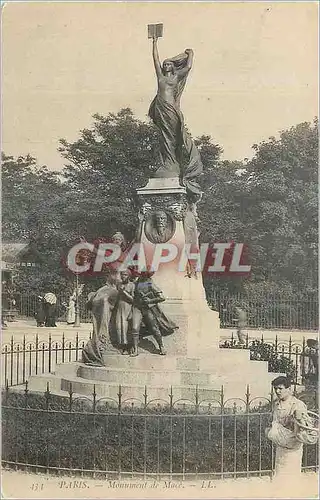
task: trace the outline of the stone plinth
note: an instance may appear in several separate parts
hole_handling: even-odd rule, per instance
[[[185,188],[180,186],[178,178],[163,179],[159,178],[149,179],[148,185],[136,191],[140,201],[140,217],[139,242],[142,243],[147,260],[147,264],[151,265],[157,243],[151,242],[146,227],[149,216],[163,210],[174,223],[174,230],[166,243],[178,249],[177,257],[170,262],[161,264],[152,279],[163,292],[167,301],[161,305],[167,315],[179,325],[179,330],[170,336],[166,337],[164,343],[169,355],[199,356],[209,349],[218,348],[220,327],[218,313],[211,310],[207,305],[201,272],[196,276],[188,277],[185,269],[179,269],[181,255],[185,250],[186,240],[184,226],[184,218],[188,207]]]
[[[240,398],[244,399],[247,386],[249,384],[251,397],[269,397],[271,380],[277,375],[267,372],[267,362],[249,361],[249,351],[243,350],[216,349],[210,356],[203,357],[169,356],[162,357],[156,354],[141,354],[137,357],[108,355],[104,355],[105,367],[88,366],[82,363],[64,363],[57,366],[54,374],[32,376],[29,380],[29,391],[45,391],[48,383],[51,392],[67,396],[71,387],[73,394],[91,397],[94,391],[99,399],[107,397],[117,400],[120,385],[123,398],[129,400],[135,398],[142,401],[146,390],[149,399],[161,399],[168,402],[169,394],[172,394],[174,401],[182,398],[194,401],[196,392],[200,402],[208,402],[219,399],[223,388],[225,398]]]

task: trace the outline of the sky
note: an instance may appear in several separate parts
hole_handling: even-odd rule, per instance
[[[252,145],[275,135],[280,131],[304,121],[312,121],[318,110],[318,2],[262,2],[162,3],[140,2],[36,3],[6,3],[2,13],[2,101],[2,151],[13,156],[30,154],[53,170],[60,170],[65,162],[57,151],[59,139],[76,140],[81,129],[91,127],[93,113],[107,114],[129,106],[138,118],[146,120],[150,103],[156,91],[156,83],[151,54],[152,43],[147,37],[147,23],[164,23],[164,36],[159,41],[160,59],[176,55],[188,48],[194,49],[195,59],[181,102],[181,107],[187,125],[193,136],[208,135],[224,149],[224,159],[237,160],[252,156]]]

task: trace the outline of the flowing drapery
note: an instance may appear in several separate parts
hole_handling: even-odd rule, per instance
[[[193,141],[184,124],[184,118],[180,108],[180,101],[181,95],[186,83],[187,73],[178,80],[174,95],[175,102],[173,104],[167,101],[162,97],[158,93],[152,102],[149,109],[149,115],[160,132],[160,153],[162,165],[154,175],[158,177],[177,177],[180,175],[183,183],[189,192],[198,195],[202,192],[197,180],[203,169],[200,155]],[[188,55],[184,53],[169,59],[177,72],[185,67],[188,59]],[[184,146],[188,158],[186,166],[182,166],[182,152]]]

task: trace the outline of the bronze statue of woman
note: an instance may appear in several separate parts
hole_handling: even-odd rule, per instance
[[[157,45],[157,37],[153,36],[153,58],[158,84],[158,89],[157,94],[151,104],[149,111],[149,115],[160,132],[160,155],[162,164],[156,172],[154,177],[162,177],[167,178],[180,177],[189,192],[198,195],[201,193],[200,187],[196,179],[201,174],[203,169],[200,155],[190,135],[185,128],[183,115],[180,109],[180,98],[185,86],[187,77],[193,62],[193,51],[187,48],[185,52],[169,59],[165,59],[161,68]],[[183,167],[182,162],[182,156],[183,146],[185,147],[188,157],[188,162],[187,166]]]

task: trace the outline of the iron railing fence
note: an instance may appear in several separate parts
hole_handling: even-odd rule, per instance
[[[1,365],[2,377],[2,381],[8,381],[9,386],[24,384],[27,378],[34,375],[54,372],[56,364],[60,363],[77,361],[81,359],[82,350],[91,336],[91,332],[87,340],[80,339],[78,331],[72,340],[63,333],[58,341],[56,336],[53,338],[50,333],[47,340],[40,340],[39,335],[36,334],[35,339],[30,341],[25,334],[21,340],[17,341],[11,336],[10,342],[2,344],[2,360]]]
[[[286,297],[284,294],[260,294],[262,295],[240,293],[236,294],[230,294],[218,291],[212,291],[206,294],[208,302],[211,307],[219,312],[221,325],[222,328],[236,327],[237,323],[236,321],[235,306],[237,305],[247,313],[247,327],[252,328],[277,329],[300,329],[313,330],[318,328],[319,322],[319,303],[317,294],[312,294],[307,297],[299,298]]]
[[[47,340],[40,340],[38,333],[32,341],[25,335],[18,342],[12,335],[9,342],[2,345],[2,353],[1,372],[3,381],[8,380],[9,386],[23,384],[29,376],[54,372],[56,364],[81,360],[82,351],[88,339],[80,338],[78,331],[73,339],[63,333],[61,338],[49,334]],[[318,347],[308,347],[308,340],[303,339],[302,343],[296,343],[290,335],[288,341],[279,341],[277,335],[274,341],[265,341],[262,334],[261,339],[250,339],[247,334],[245,345],[239,345],[232,333],[230,339],[220,341],[220,348],[238,348],[250,350],[250,358],[254,360],[267,361],[269,372],[284,373],[291,377],[295,386],[317,384],[318,378]]]
[[[92,397],[75,397],[70,383],[69,397],[65,398],[52,394],[48,383],[46,393],[36,394],[29,392],[27,383],[24,390],[18,392],[7,384],[3,393],[2,416],[2,459],[5,466],[40,472],[52,472],[61,474],[73,472],[82,476],[90,475],[106,479],[114,478],[137,477],[160,479],[166,478],[171,479],[246,477],[271,474],[274,468],[274,446],[265,436],[265,429],[270,425],[272,399],[260,398],[250,399],[250,387],[243,398],[225,400],[222,386],[219,400],[201,401],[196,387],[193,400],[174,400],[172,391],[168,390],[168,400],[149,400],[147,387],[140,398],[124,400],[120,385],[117,399],[105,398],[98,399],[94,387]],[[316,470],[318,466],[318,445],[304,446],[303,469]]]
[[[300,299],[287,298],[282,295],[274,295],[266,294],[259,297],[247,294],[228,294],[217,291],[207,292],[207,299],[210,306],[215,310],[219,311],[220,317],[221,327],[224,328],[236,327],[235,314],[234,308],[236,304],[240,305],[247,313],[247,327],[252,328],[277,329],[298,329],[313,330],[318,328],[319,323],[318,318],[319,314],[318,301],[318,296],[313,294],[306,298]],[[18,312],[21,317],[35,317],[37,306],[37,298],[36,294],[31,294],[17,293],[15,296],[15,303],[14,307]],[[64,321],[66,317],[66,307],[62,304],[67,304],[69,299],[68,294],[57,294],[57,314],[59,320]],[[79,299],[81,322],[91,322],[91,314],[86,307],[86,294],[82,294]]]
[[[10,308],[14,308],[16,310],[19,317],[28,318],[34,318],[36,314],[38,305],[38,298],[36,294],[26,293],[14,293],[14,304],[12,304],[12,298],[8,301]],[[67,310],[66,307],[69,301],[69,295],[65,293],[59,293],[61,294],[56,294],[57,298],[56,311],[56,316],[58,321],[66,321]],[[82,294],[79,298],[79,305],[81,321],[84,322],[91,322],[91,315],[90,311],[86,308],[87,297]]]
[[[262,333],[260,339],[254,339],[250,338],[248,333],[246,334],[245,343],[241,344],[233,333],[232,333],[229,339],[220,340],[220,348],[241,349],[250,349],[250,360],[268,361],[268,372],[285,373],[290,377],[295,385],[302,385],[309,384],[316,385],[318,382],[318,342],[316,339],[302,339],[302,343],[296,343],[290,335],[287,341],[279,340],[277,334],[274,340],[265,340]]]

